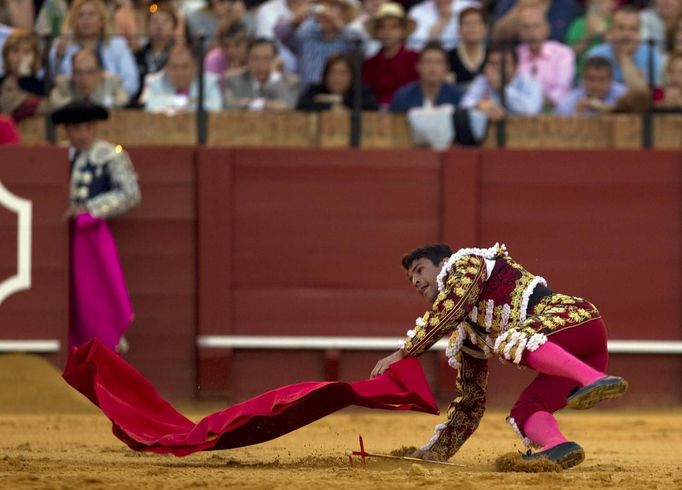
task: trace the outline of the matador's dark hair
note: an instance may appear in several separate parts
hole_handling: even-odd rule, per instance
[[[450,257],[453,253],[452,249],[446,244],[429,244],[431,245],[426,245],[413,250],[407,254],[402,259],[402,265],[405,270],[408,270],[415,261],[422,258],[428,258],[434,265],[438,265],[442,260]]]

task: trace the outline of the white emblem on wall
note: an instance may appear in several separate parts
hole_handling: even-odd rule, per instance
[[[15,293],[23,290],[30,289],[31,285],[31,250],[32,228],[32,201],[18,197],[5,188],[0,180],[0,205],[17,214],[18,225],[17,230],[17,273],[14,275],[0,282],[0,305],[8,297]]]

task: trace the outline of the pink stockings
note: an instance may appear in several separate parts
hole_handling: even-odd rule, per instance
[[[559,430],[557,421],[552,414],[566,405],[566,400],[573,390],[591,383],[604,376],[608,359],[605,324],[601,319],[596,319],[580,326],[558,332],[548,337],[548,342],[533,352],[526,352],[523,357],[522,364],[539,372],[536,377],[522,393],[512,408],[510,416],[524,435],[545,449],[548,449],[567,440]]]
[[[538,411],[529,416],[523,428],[527,437],[535,443],[542,446],[542,450],[548,449],[564,442],[568,441],[559,429],[558,423],[554,416],[550,413],[545,411]]]
[[[571,379],[579,383],[581,387],[589,384],[605,376],[605,374],[595,369],[568,352],[550,340],[534,351],[525,353],[525,364],[536,371],[547,375],[558,376]]]

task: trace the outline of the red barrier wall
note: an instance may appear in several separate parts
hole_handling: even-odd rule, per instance
[[[58,340],[63,348],[61,352],[48,356],[55,362],[61,365],[65,360],[68,319],[68,263],[68,227],[63,217],[68,207],[68,163],[65,150],[53,148],[0,147],[0,180],[9,191],[19,197],[32,201],[31,287],[27,290],[16,292],[0,304],[0,340]],[[0,205],[0,281],[17,273],[17,216]]]
[[[127,149],[139,175],[142,197],[141,205],[119,218],[112,220],[112,227],[123,265],[136,317],[126,336],[131,350],[124,356],[150,380],[161,393],[172,398],[190,398],[195,394],[196,378],[195,356],[196,310],[196,205],[195,150],[190,148],[142,148]]]
[[[199,204],[202,218],[200,230],[202,286],[212,300],[202,304],[200,328],[201,334],[298,335],[395,335],[395,327],[411,316],[419,300],[404,285],[404,276],[398,262],[402,253],[427,237],[431,242],[438,239],[439,177],[440,168],[438,154],[428,152],[373,151],[369,152],[306,150],[301,151],[227,150],[210,149],[199,153]],[[244,392],[295,381],[321,371],[322,354],[237,352],[232,366],[237,371],[228,379],[231,391]],[[213,387],[213,375],[228,366],[215,360],[226,354],[204,350],[201,356],[210,375],[200,377],[203,388]],[[241,376],[274,357],[288,369],[273,369],[268,361],[268,376]],[[216,290],[226,293],[227,301],[215,296]],[[202,220],[206,214],[211,214],[210,226]],[[226,233],[222,241],[216,233]]]
[[[600,306],[614,339],[681,339],[682,154],[674,152],[600,152],[455,150],[442,154],[424,151],[354,150],[281,150],[166,148],[128,148],[140,177],[143,205],[112,223],[138,318],[128,334],[132,350],[125,356],[167,396],[186,399],[194,394],[241,398],[274,386],[338,374],[341,379],[364,378],[383,352],[298,352],[195,350],[195,334],[401,336],[425,306],[406,281],[399,265],[401,254],[425,242],[446,241],[455,246],[490,246],[496,241],[505,242],[516,259],[547,279],[554,290],[585,296]],[[6,155],[13,155],[16,189],[32,195],[38,213],[36,273],[33,290],[16,295],[0,306],[0,323],[4,338],[14,338],[41,320],[36,336],[44,338],[51,331],[66,341],[68,257],[67,228],[60,218],[66,208],[68,164],[64,150],[32,148],[0,151],[0,170],[9,176]],[[682,402],[682,356],[613,355],[612,371],[629,376],[633,388],[624,403],[670,404]],[[529,377],[529,373],[492,363],[490,404],[508,406]],[[442,352],[425,355],[425,367],[439,394],[446,399],[452,391],[454,372],[446,366]],[[0,213],[0,275],[12,267],[5,257],[16,257],[7,214]]]

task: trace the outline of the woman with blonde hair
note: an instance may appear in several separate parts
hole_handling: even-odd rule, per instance
[[[110,36],[109,13],[105,4],[102,0],[74,0],[70,8],[66,21],[66,29],[69,33],[54,42],[50,52],[50,68],[53,76],[64,74],[70,75],[72,71],[71,60],[74,54],[81,49],[86,48],[95,51],[104,69],[110,73],[118,76],[122,79],[124,87],[130,96],[135,96],[139,87],[139,78],[138,69],[132,53],[125,39],[120,36]]]
[[[5,41],[2,50],[2,58],[5,70],[5,74],[0,78],[0,112],[12,116],[16,122],[37,114],[45,114],[48,110],[48,104],[45,98],[45,90],[44,81],[37,76],[40,66],[40,59],[37,40],[31,33],[16,29]]]

